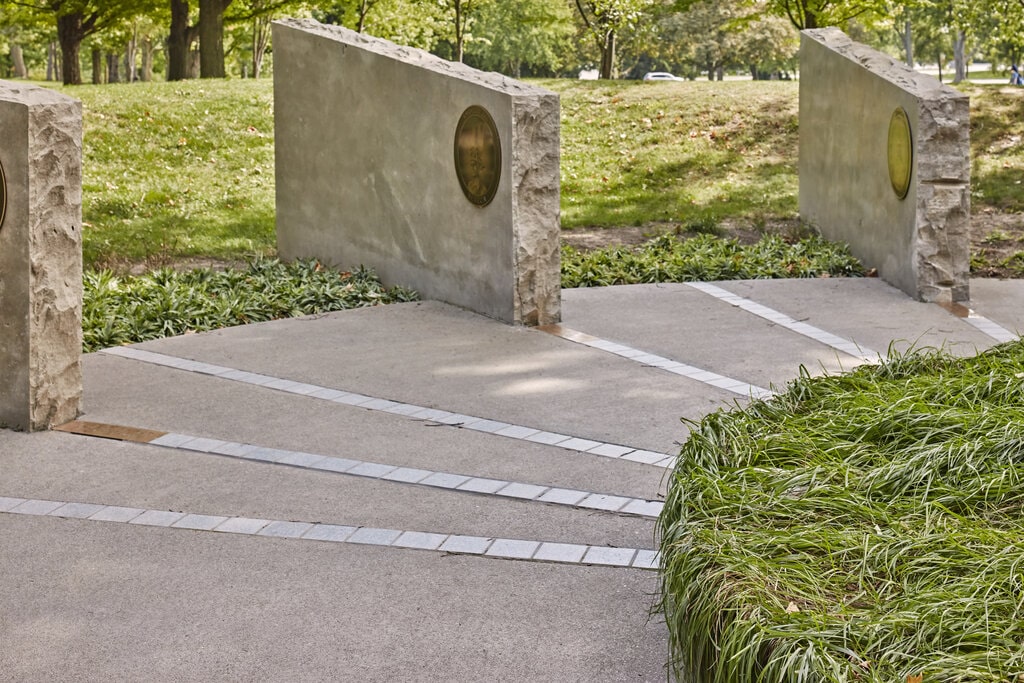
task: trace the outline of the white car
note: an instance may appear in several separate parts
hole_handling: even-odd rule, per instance
[[[682,81],[684,79],[667,72],[650,72],[645,74],[643,78],[644,81]]]

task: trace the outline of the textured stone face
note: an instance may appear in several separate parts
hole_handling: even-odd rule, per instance
[[[966,301],[969,297],[969,200],[970,192],[969,101],[967,96],[880,53],[856,43],[836,29],[804,30],[801,42],[800,121],[800,211],[802,219],[817,227],[828,238],[846,241],[857,256],[879,271],[881,277],[922,301]],[[902,106],[909,118],[913,142],[912,184],[904,200],[896,197],[889,186],[885,125],[896,108]]]
[[[46,429],[67,422],[79,415],[82,389],[81,358],[82,259],[81,254],[81,103],[53,91],[0,81],[0,159],[7,176],[7,214],[0,232],[0,425],[29,431]]]
[[[385,283],[415,288],[423,297],[445,301],[506,322],[536,326],[560,320],[559,225],[559,100],[554,93],[501,76],[442,60],[427,53],[310,20],[285,20],[274,24],[275,64],[275,134],[278,248],[283,258],[316,258],[348,269],[363,265],[374,269]],[[463,113],[472,106],[483,107],[493,120],[501,145],[500,181],[490,202],[481,207],[465,197],[456,172],[454,146],[456,130]]]

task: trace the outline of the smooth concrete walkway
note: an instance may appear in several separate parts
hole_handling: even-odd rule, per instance
[[[689,420],[784,388],[802,366],[814,373],[840,371],[908,347],[944,346],[959,354],[975,353],[1024,329],[1024,281],[974,281],[972,312],[918,303],[878,280],[823,279],[635,286],[564,291],[564,324],[542,330],[510,327],[436,302],[412,303],[262,324],[108,350],[85,357],[85,414],[69,430],[30,435],[0,430],[0,681],[96,680],[267,681],[656,681],[665,679],[667,630],[653,610],[658,589],[654,527],[666,481]]]

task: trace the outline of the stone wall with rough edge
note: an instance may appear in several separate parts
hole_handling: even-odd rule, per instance
[[[872,49],[852,41],[838,29],[805,30],[801,33],[799,195],[801,219],[817,227],[825,237],[849,243],[852,251],[869,267],[877,267],[880,277],[922,301],[960,302],[969,300],[970,151],[969,146],[969,97]],[[899,105],[906,110],[911,126],[914,156],[910,190],[904,200],[898,199],[891,186],[887,167],[887,141],[890,116]]]
[[[278,249],[283,259],[316,258],[344,268],[372,267],[386,284],[415,288],[423,297],[448,302],[506,322],[533,325],[560,321],[559,222],[559,102],[557,94],[493,73],[485,73],[423,52],[313,21],[290,19],[274,23],[275,135]],[[485,106],[494,119],[502,144],[501,180],[493,201],[483,209],[470,203],[462,193],[454,168],[454,135],[461,114],[471,105]]]
[[[8,212],[0,231],[0,426],[32,431],[48,429],[78,417],[82,392],[81,350],[82,346],[81,155],[82,126],[80,102],[50,90],[0,80],[0,160],[7,177]]]

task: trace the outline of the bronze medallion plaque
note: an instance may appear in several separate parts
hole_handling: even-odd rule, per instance
[[[488,205],[495,196],[499,184],[501,167],[501,148],[499,136],[493,119],[487,110],[474,104],[466,109],[459,120],[456,130],[454,144],[454,157],[456,173],[462,190],[471,203],[481,207]]]
[[[888,132],[888,168],[892,188],[900,200],[904,199],[907,195],[910,187],[913,165],[913,149],[912,134],[909,119],[905,110],[898,106],[891,116]]]
[[[0,164],[0,228],[3,227],[6,211],[7,204],[6,187],[6,179],[4,170],[1,161]]]

